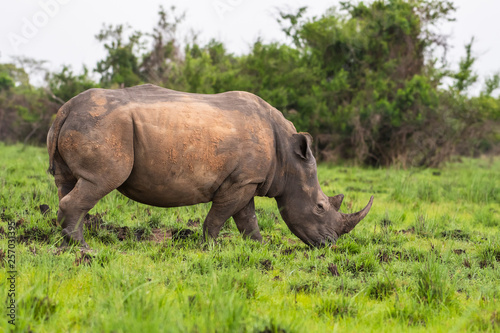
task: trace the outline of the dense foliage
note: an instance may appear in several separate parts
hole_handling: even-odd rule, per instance
[[[0,65],[0,139],[43,141],[50,117],[62,103],[83,90],[93,87],[120,88],[147,82],[178,90],[202,93],[216,93],[232,90],[243,90],[255,93],[283,112],[295,125],[299,131],[309,131],[315,138],[316,155],[323,160],[348,159],[367,165],[436,166],[456,153],[468,155],[497,150],[500,140],[500,98],[493,95],[500,82],[499,73],[486,78],[484,88],[479,96],[469,97],[469,88],[479,79],[472,68],[476,60],[472,53],[473,40],[465,47],[465,55],[456,71],[451,70],[442,54],[446,54],[446,38],[436,32],[436,25],[444,20],[451,20],[455,9],[451,1],[409,0],[381,0],[368,3],[342,3],[340,8],[330,10],[319,18],[304,18],[306,9],[302,8],[296,13],[281,13],[279,21],[289,42],[267,44],[258,40],[247,54],[236,56],[228,52],[223,44],[214,40],[202,46],[194,36],[182,47],[176,30],[185,17],[172,10],[159,9],[159,21],[151,33],[133,31],[126,25],[104,26],[96,37],[103,45],[107,53],[94,69],[101,79],[94,83],[87,69],[78,76],[65,66],[60,73],[47,73],[45,88],[36,89],[30,86],[23,67],[10,64]],[[445,86],[444,81],[453,83]]]

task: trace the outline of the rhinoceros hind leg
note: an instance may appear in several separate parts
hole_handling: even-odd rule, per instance
[[[70,170],[66,164],[61,158],[57,151],[54,158],[55,168],[55,172],[54,177],[55,183],[58,189],[58,195],[59,201],[69,193],[73,189],[76,184],[77,180]]]
[[[248,205],[249,201],[253,198],[257,185],[250,184],[243,187],[235,188],[235,185],[230,185],[226,186],[222,185],[212,202],[212,206],[203,224],[203,231],[205,240],[214,239],[218,236],[220,230],[227,219],[239,212]]]
[[[95,183],[90,182],[82,178],[80,178],[76,183],[75,187],[59,201],[58,221],[62,226],[63,242],[63,246],[68,245],[75,245],[88,248],[88,246],[84,239],[83,229],[84,217],[93,206],[103,197],[111,191],[107,188]]]
[[[262,236],[261,236],[255,211],[254,197],[253,196],[249,203],[241,210],[233,216],[233,218],[236,224],[238,229],[243,236],[258,241],[262,242]]]

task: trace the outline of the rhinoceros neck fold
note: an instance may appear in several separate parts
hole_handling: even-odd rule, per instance
[[[291,153],[290,139],[292,135],[298,133],[291,122],[286,119],[281,112],[273,108],[269,113],[270,121],[273,127],[275,152],[274,153],[272,166],[269,171],[266,182],[261,186],[262,190],[258,194],[272,198],[276,198],[281,196],[288,191],[287,184],[288,175],[292,158]]]

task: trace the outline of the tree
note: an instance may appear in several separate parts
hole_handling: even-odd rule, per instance
[[[256,94],[281,111],[301,131],[309,131],[315,138],[315,152],[319,159],[344,158],[366,165],[437,166],[455,153],[468,154],[494,150],[500,143],[500,98],[492,96],[500,85],[500,73],[487,77],[480,96],[469,96],[468,89],[479,79],[474,70],[473,40],[466,45],[464,57],[456,71],[450,70],[446,61],[447,39],[436,29],[443,20],[453,20],[454,6],[450,0],[378,0],[370,2],[342,2],[339,7],[330,9],[321,17],[305,18],[305,6],[294,13],[280,13],[279,21],[288,43],[256,41],[250,51],[238,57],[230,53],[220,41],[212,40],[204,44],[199,42],[196,34],[184,39],[178,36],[178,28],[186,16],[160,7],[157,24],[151,33],[133,32],[128,25],[104,26],[96,38],[105,45],[106,57],[98,63],[95,69],[101,75],[99,87],[118,88],[149,82],[176,90],[201,93],[217,93],[232,90],[248,91]],[[23,130],[10,135],[25,138],[33,129],[33,124],[44,123],[47,110],[52,110],[80,92],[97,85],[85,70],[78,76],[68,67],[47,76],[47,90],[31,87],[28,74],[44,72],[43,62],[19,58],[14,65],[0,65],[0,111],[7,111],[10,124],[21,124],[16,128]],[[450,87],[443,84],[445,78],[454,80]],[[34,138],[46,128],[35,131]]]
[[[88,89],[99,87],[89,76],[88,70],[84,65],[82,74],[75,75],[70,66],[63,66],[62,70],[57,73],[52,73],[48,75],[47,80],[48,90],[49,96],[57,102],[62,104],[70,100],[71,98]]]
[[[171,84],[171,81],[177,79],[177,66],[183,62],[179,44],[177,40],[177,29],[179,25],[185,19],[185,14],[176,15],[174,5],[170,9],[170,13],[160,6],[158,22],[152,33],[145,34],[152,39],[152,49],[143,56],[140,70],[144,81],[161,85]]]
[[[96,39],[103,43],[108,54],[106,58],[98,62],[95,71],[101,75],[101,85],[104,87],[127,87],[136,85],[141,83],[138,58],[136,54],[136,49],[140,49],[144,46],[141,43],[142,33],[136,31],[129,36],[128,41],[125,41],[124,32],[130,28],[129,26],[120,25],[114,26],[104,26],[98,35],[96,35]]]

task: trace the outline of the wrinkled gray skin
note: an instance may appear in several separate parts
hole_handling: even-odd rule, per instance
[[[280,112],[253,94],[242,92],[232,92],[210,95],[184,93],[149,85],[117,90],[91,89],[77,96],[61,107],[47,137],[50,160],[49,172],[54,175],[59,197],[58,221],[62,224],[65,242],[87,247],[83,235],[82,217],[102,198],[115,189],[133,200],[146,204],[163,207],[177,207],[212,201],[212,206],[203,224],[204,237],[216,238],[225,221],[232,216],[242,235],[262,241],[255,213],[254,196],[265,196],[276,198],[283,219],[294,234],[307,244],[317,246],[336,241],[339,236],[350,231],[369,211],[373,198],[363,210],[354,214],[344,214],[338,211],[344,195],[329,197],[322,192],[317,179],[316,163],[311,151],[312,137],[306,133],[298,133],[291,122],[287,121]]]

